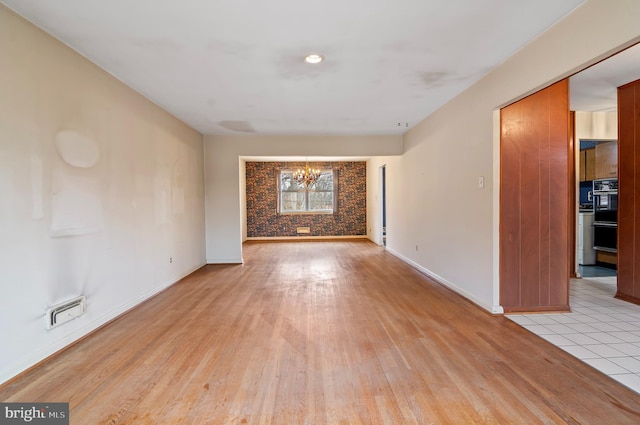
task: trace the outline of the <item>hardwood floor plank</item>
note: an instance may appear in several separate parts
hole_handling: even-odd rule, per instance
[[[506,424],[599,424],[603,423],[632,424],[640,423],[640,396],[502,316],[492,316],[446,288],[435,283],[374,244],[361,240],[275,243],[255,242],[244,244],[245,265],[209,265],[0,389],[0,401],[69,401],[71,424]]]

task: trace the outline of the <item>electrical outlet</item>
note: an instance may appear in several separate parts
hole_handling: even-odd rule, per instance
[[[417,251],[419,251],[419,247],[417,244],[415,247],[416,252]]]
[[[483,175],[482,177],[481,175],[478,179],[478,187],[480,188],[484,188],[485,183]]]
[[[169,263],[172,263],[172,257],[169,258]]]

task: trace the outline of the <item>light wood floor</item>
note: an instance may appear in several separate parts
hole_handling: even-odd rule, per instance
[[[377,246],[366,242],[246,243],[244,249],[245,265],[209,265],[18,379],[0,389],[0,401],[69,401],[72,424],[470,424],[635,424],[640,423],[640,396],[505,318],[493,316],[429,280]]]

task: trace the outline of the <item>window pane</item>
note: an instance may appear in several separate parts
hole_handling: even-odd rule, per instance
[[[305,211],[305,192],[282,192],[281,197],[281,211]]]
[[[334,197],[333,170],[323,170],[315,184],[311,184],[308,188],[305,184],[300,184],[293,179],[293,170],[280,171],[280,212],[293,212],[316,211],[329,212],[333,211]]]
[[[313,190],[324,191],[333,191],[333,172],[329,170],[330,171],[323,171],[320,176],[316,183],[309,188]]]
[[[309,210],[333,210],[333,192],[309,192]]]
[[[281,182],[280,187],[281,191],[305,191],[305,185],[299,183],[294,180],[291,172],[282,172],[281,175]]]

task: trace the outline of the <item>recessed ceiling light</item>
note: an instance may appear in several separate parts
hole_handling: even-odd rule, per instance
[[[323,61],[324,59],[324,57],[320,55],[316,54],[309,54],[309,55],[305,57],[305,62],[312,64],[317,64]]]

